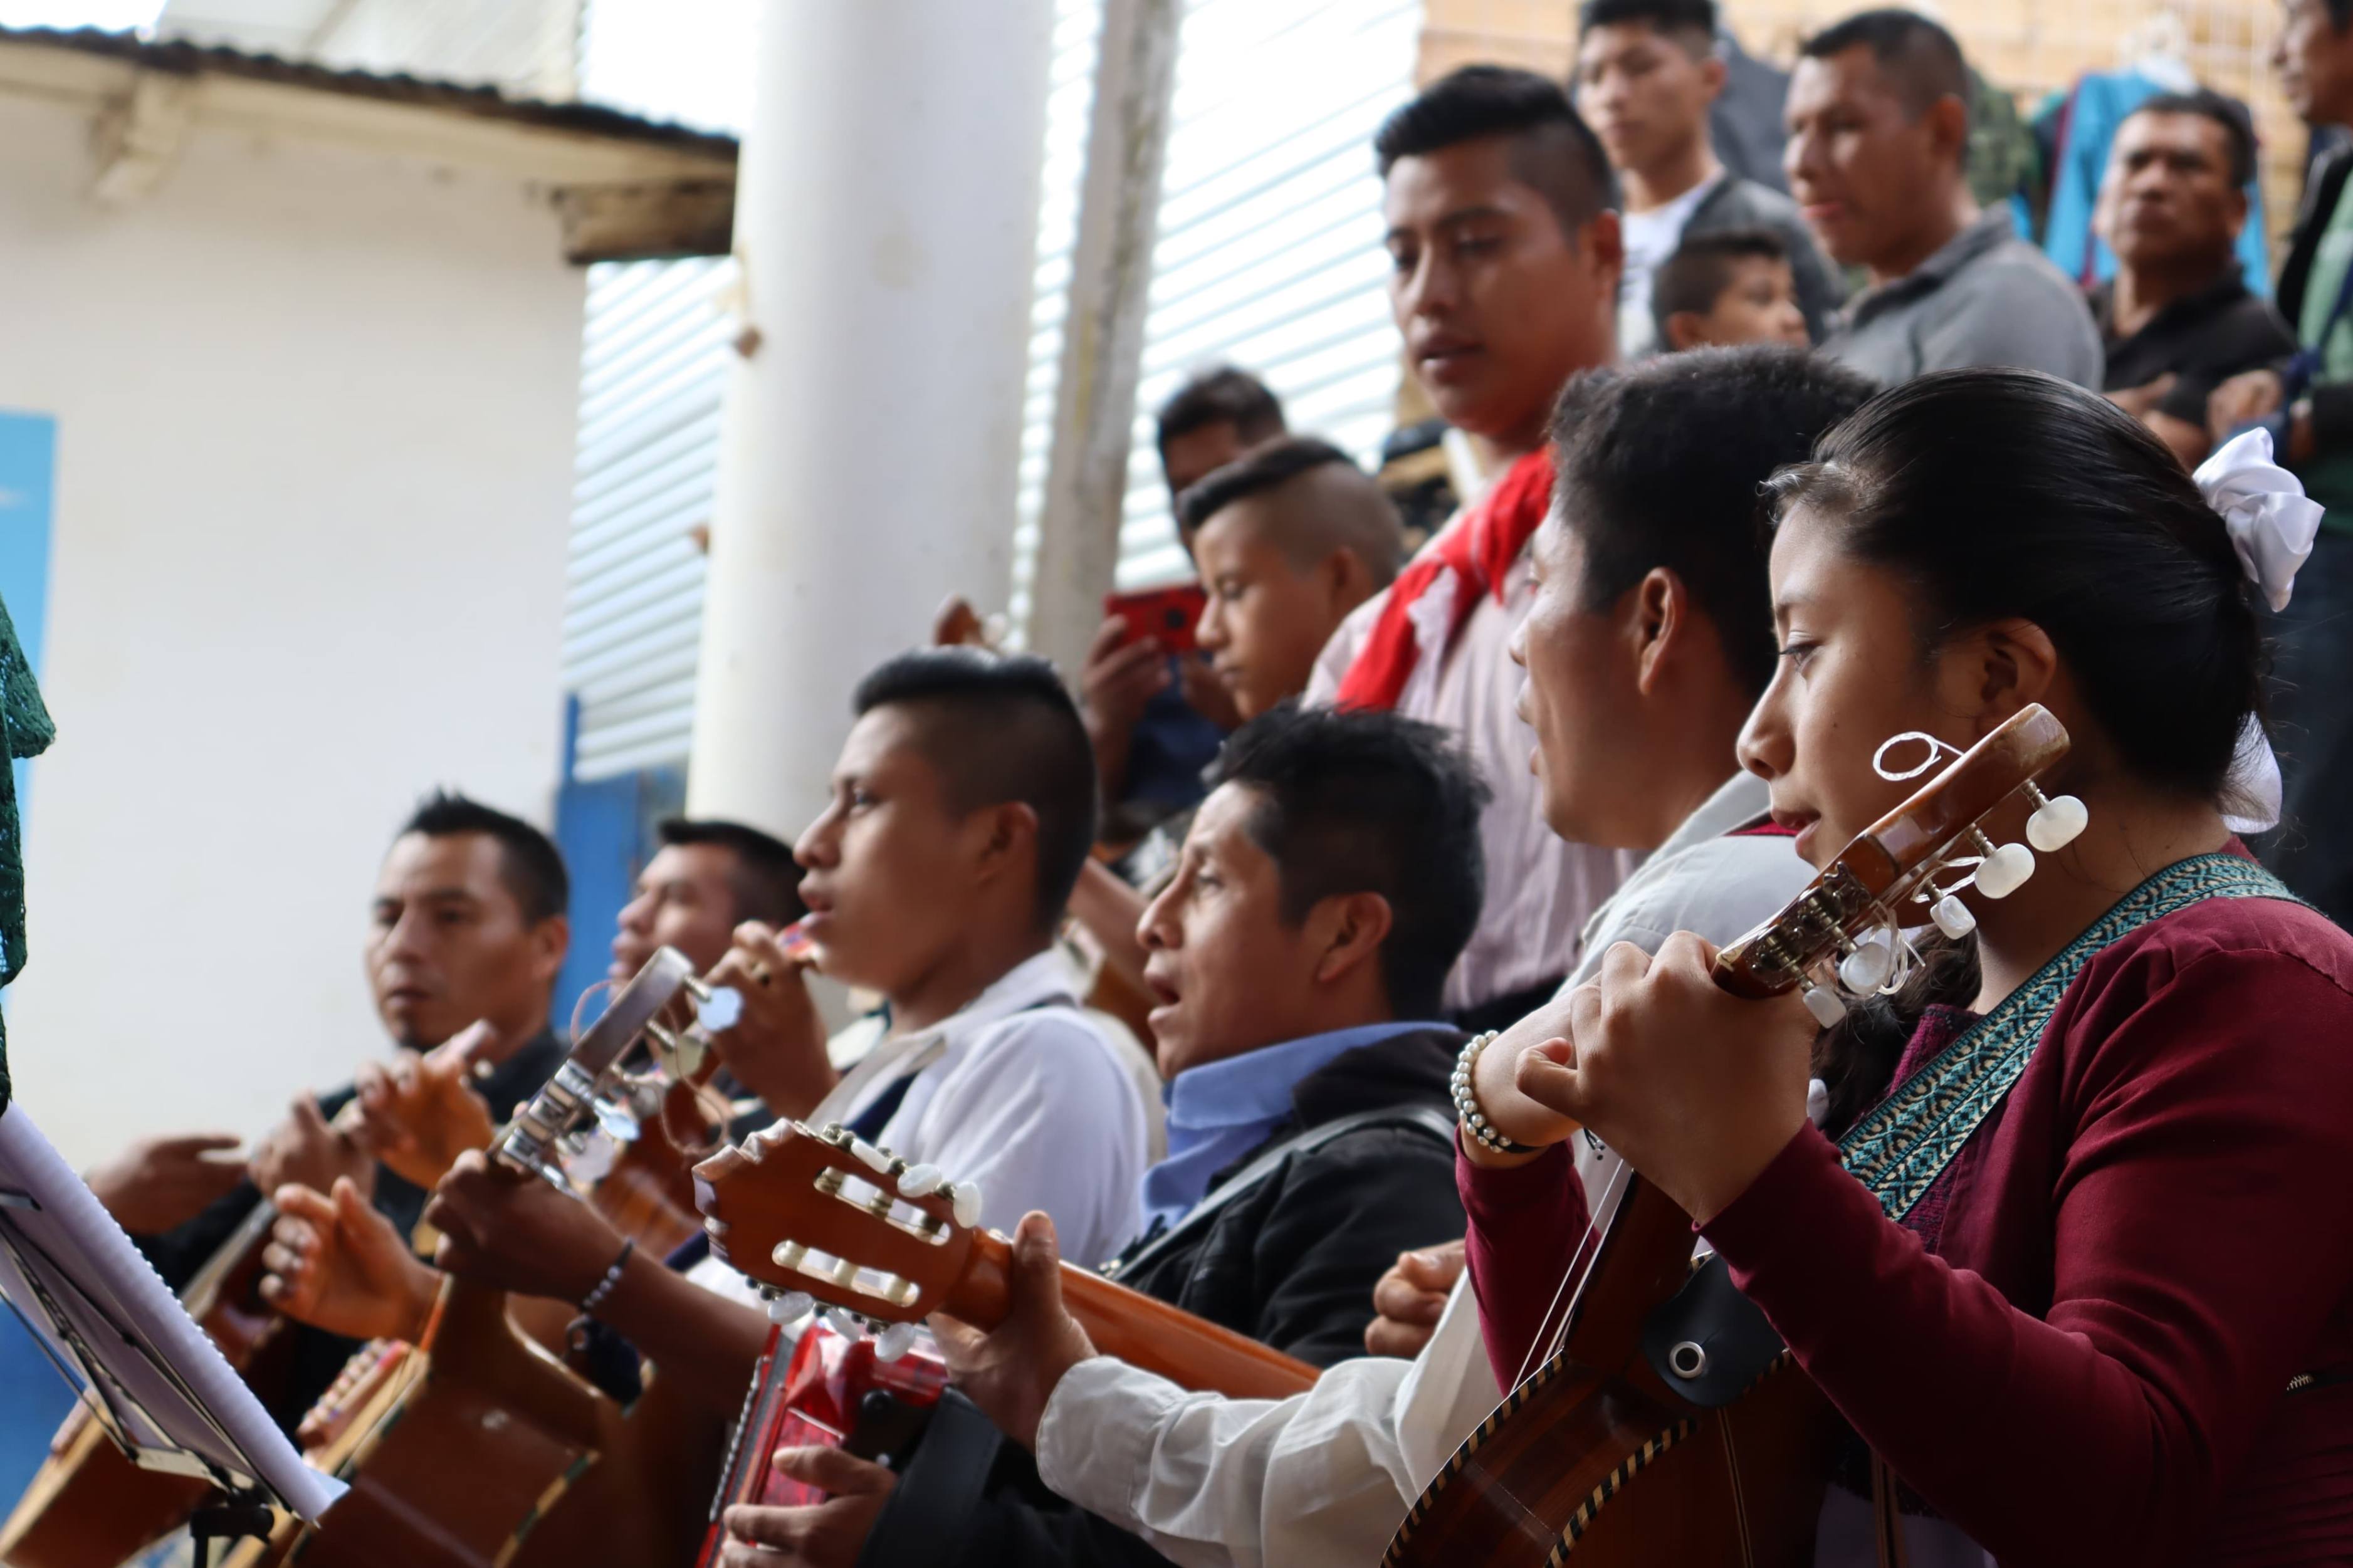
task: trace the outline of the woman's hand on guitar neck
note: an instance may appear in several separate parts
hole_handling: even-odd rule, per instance
[[[929,1322],[958,1388],[1011,1439],[1034,1450],[1039,1426],[1055,1388],[1071,1368],[1097,1353],[1086,1332],[1062,1304],[1059,1249],[1052,1223],[1046,1215],[1034,1211],[1024,1215],[1013,1237],[1008,1315],[996,1330],[985,1332],[935,1313]]]
[[[1568,1000],[1569,1027],[1519,1058],[1515,1084],[1522,1093],[1589,1129],[1703,1226],[1738,1197],[1806,1122],[1810,1050],[1818,1027],[1795,993],[1760,1002],[1736,998],[1711,979],[1715,951],[1694,934],[1676,933],[1651,958],[1630,943],[1616,944],[1604,957],[1597,982],[1578,987]]]
[[[263,1298],[289,1318],[353,1339],[417,1340],[438,1294],[441,1277],[415,1256],[389,1221],[375,1211],[349,1179],[338,1179],[331,1194],[297,1184],[281,1185],[273,1197],[280,1213],[263,1254],[264,1275],[259,1287]]]

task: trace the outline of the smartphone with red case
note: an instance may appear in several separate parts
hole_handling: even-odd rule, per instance
[[[1197,648],[1196,629],[1206,606],[1206,594],[1198,584],[1183,584],[1155,589],[1107,595],[1104,601],[1105,616],[1120,618],[1126,626],[1126,643],[1148,637],[1156,639],[1166,653],[1181,656],[1192,654]]]

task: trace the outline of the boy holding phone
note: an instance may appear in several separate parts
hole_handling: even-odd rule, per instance
[[[1181,630],[1165,625],[1173,590],[1154,590],[1145,595],[1113,595],[1082,672],[1082,712],[1095,752],[1105,811],[1102,832],[1105,842],[1127,843],[1201,798],[1201,773],[1240,717],[1192,650],[1190,619]],[[1194,376],[1160,407],[1155,446],[1172,503],[1189,487],[1286,428],[1282,405],[1261,383],[1240,370],[1222,366]],[[1180,522],[1180,540],[1190,552],[1191,541]]]

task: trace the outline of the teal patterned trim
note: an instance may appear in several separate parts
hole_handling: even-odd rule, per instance
[[[2275,877],[2242,856],[2220,853],[2191,858],[2159,871],[2129,893],[2031,979],[1893,1091],[1841,1141],[1841,1163],[1878,1198],[1888,1217],[1901,1221],[2022,1075],[2061,998],[2098,952],[2144,924],[2211,898],[2263,898],[2298,901]]]

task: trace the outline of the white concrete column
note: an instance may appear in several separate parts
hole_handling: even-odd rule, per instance
[[[1053,0],[771,0],[763,6],[754,101],[740,173],[734,232],[746,332],[728,390],[691,758],[689,811],[744,820],[790,837],[818,810],[858,678],[890,654],[923,641],[934,609],[951,592],[1000,608],[1008,583]]]

